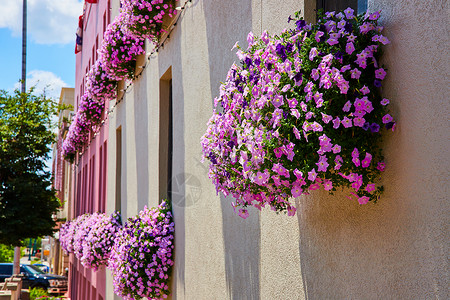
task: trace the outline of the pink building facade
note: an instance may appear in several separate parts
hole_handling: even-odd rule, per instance
[[[106,103],[103,115],[104,121],[98,130],[90,133],[88,143],[82,152],[78,154],[73,167],[72,191],[74,202],[70,209],[70,215],[74,218],[85,213],[106,212],[106,179],[108,123],[106,111],[108,110],[108,103]],[[105,30],[110,21],[110,0],[91,4],[86,1],[83,12],[82,37],[82,50],[76,54],[76,67],[74,108],[76,112],[80,104],[80,100],[85,91],[86,85],[86,75],[99,57],[97,51],[101,44]],[[105,292],[106,272],[104,266],[96,271],[83,267],[77,258],[71,253],[69,272],[69,298],[74,299],[80,299],[101,300],[105,299]]]

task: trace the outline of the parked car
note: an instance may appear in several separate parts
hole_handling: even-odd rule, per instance
[[[68,287],[67,282],[67,277],[53,274],[48,274],[43,272],[40,268],[33,265],[21,264],[20,267],[20,271],[23,277],[23,283],[22,287],[25,289],[32,288],[41,288],[48,291],[50,293],[60,294],[66,292]],[[13,272],[13,263],[0,263],[0,282],[2,282],[7,278],[11,277]]]
[[[45,273],[49,273],[50,269],[47,265],[41,264],[34,264],[32,265],[38,267]]]

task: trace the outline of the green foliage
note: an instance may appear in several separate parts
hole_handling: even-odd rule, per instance
[[[48,299],[48,295],[47,291],[41,288],[32,288],[30,291],[30,300],[41,299]]]
[[[51,173],[45,169],[45,161],[50,158],[51,144],[55,138],[52,129],[55,125],[52,118],[57,115],[59,107],[55,101],[44,96],[35,96],[32,89],[27,93],[21,93],[18,89],[11,95],[0,89],[0,242],[9,245],[20,245],[20,241],[29,238],[52,234],[55,223],[52,219],[52,214],[56,213],[60,204],[51,185]]]
[[[0,263],[7,262],[13,262],[14,256],[14,247],[9,245],[0,244]]]

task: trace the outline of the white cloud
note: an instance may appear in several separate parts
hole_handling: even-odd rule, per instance
[[[82,14],[83,4],[83,0],[27,0],[27,35],[33,41],[39,44],[60,44],[75,43],[75,37],[78,21],[78,17]],[[0,7],[1,14],[0,17],[0,28],[9,28],[15,37],[21,35],[22,27],[22,8],[23,2],[19,0],[1,0]]]
[[[27,83],[26,81],[27,91],[30,87],[35,86],[34,94],[39,95],[45,93],[46,97],[51,97],[55,99],[59,99],[62,86],[63,87],[69,86],[59,77],[53,73],[49,71],[37,70],[31,70],[27,75]],[[20,83],[16,83],[14,88],[20,89]]]

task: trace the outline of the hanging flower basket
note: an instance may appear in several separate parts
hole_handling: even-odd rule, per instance
[[[63,142],[62,153],[63,157],[70,162],[73,163],[77,152],[81,151],[87,142],[89,137],[90,125],[88,121],[85,116],[77,113],[74,118],[70,126],[66,137]]]
[[[91,96],[99,101],[106,101],[111,100],[116,98],[117,94],[117,81],[109,79],[106,73],[100,60],[97,60],[87,75],[86,80],[86,89]]]
[[[119,213],[116,212],[109,216],[104,213],[95,213],[89,216],[89,222],[85,222],[85,225],[91,227],[86,237],[83,249],[83,254],[80,259],[83,266],[96,270],[102,265],[107,266],[115,240],[116,235],[119,231],[121,227],[121,218]]]
[[[125,31],[124,26],[125,15],[121,12],[110,25],[109,24],[105,32],[103,42],[99,52],[100,56],[99,59],[105,72],[110,80],[119,81],[123,79],[132,79],[135,73],[136,59],[137,55],[145,53],[145,39],[141,37],[132,37]]]
[[[172,18],[176,13],[173,0],[122,0],[122,4],[121,11],[124,15],[124,23],[127,33],[136,38],[147,38],[156,43],[158,42],[160,37],[166,30],[163,25],[163,18],[167,15]]]
[[[265,31],[260,38],[255,38],[251,32],[248,36],[248,46],[246,50],[236,44],[241,65],[233,65],[220,89],[220,97],[215,99],[216,109],[208,124],[207,131],[202,139],[203,156],[210,161],[210,176],[218,191],[236,198],[234,205],[245,219],[248,215],[247,206],[262,207],[269,205],[274,211],[287,211],[289,215],[295,215],[295,207],[291,204],[290,199],[320,188],[331,193],[340,187],[350,187],[349,196],[362,204],[376,200],[384,189],[379,183],[380,175],[384,168],[381,138],[383,129],[395,129],[395,124],[387,109],[389,101],[381,96],[382,81],[387,73],[379,63],[381,47],[390,42],[381,33],[382,28],[377,25],[378,13],[355,16],[349,7],[344,12],[319,14],[317,24],[308,24],[296,14],[295,29],[285,30],[279,35],[269,36]]]
[[[137,216],[129,219],[117,236],[116,241],[108,267],[112,270],[113,278],[114,292],[125,299],[140,299],[144,297],[151,299],[164,299],[170,294],[168,285],[171,271],[174,262],[172,258],[174,233],[174,225],[170,208],[167,202],[163,202],[158,208],[145,209]]]
[[[121,227],[121,218],[119,212],[114,212],[110,217],[103,213],[84,214],[63,225],[60,230],[60,238],[61,246],[66,253],[73,253],[81,262],[83,266],[96,270],[102,265],[107,265],[115,239],[117,233]]]

